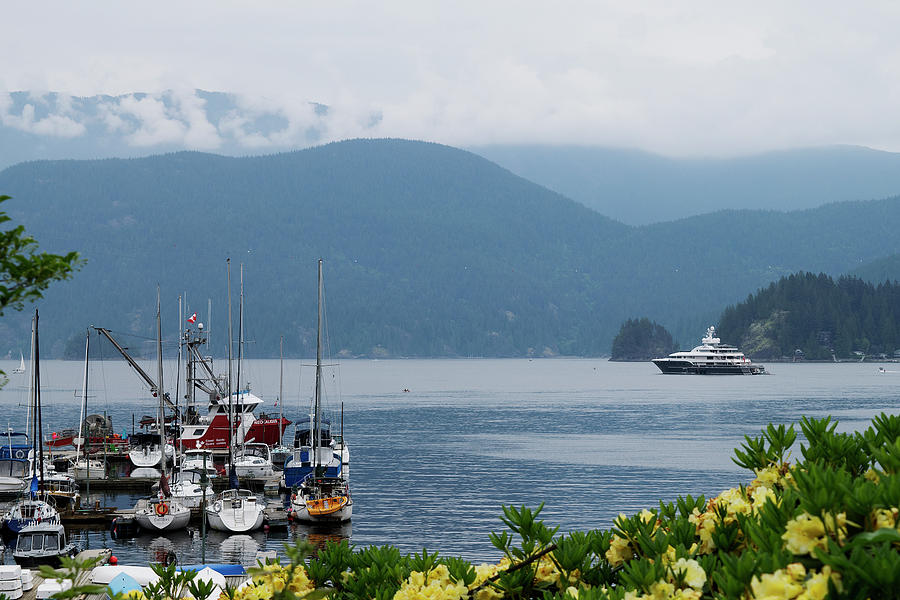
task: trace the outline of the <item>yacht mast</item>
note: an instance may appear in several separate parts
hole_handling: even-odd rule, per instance
[[[39,320],[38,310],[35,308],[34,325],[34,383],[35,411],[34,419],[35,427],[35,443],[37,447],[37,455],[40,472],[40,480],[39,491],[43,493],[44,487],[44,472],[43,453],[41,405],[40,388],[39,342],[38,330]]]
[[[232,321],[231,298],[231,281],[230,258],[226,259],[227,271],[228,305],[228,342],[227,346],[228,360],[228,385],[227,389],[228,397],[228,414],[229,440],[228,444],[229,448],[229,458],[230,470],[234,473],[233,429],[232,420],[233,422],[232,379]],[[229,478],[231,479],[230,473]]]
[[[162,349],[161,332],[160,289],[158,285],[157,294],[157,379],[158,386],[157,393],[159,397],[158,420],[157,420],[160,436],[160,470],[165,473],[165,451],[166,443],[165,434],[164,407]]]
[[[85,358],[83,378],[83,389],[78,431],[78,437],[80,441],[76,443],[76,453],[75,462],[78,462],[81,449],[84,447],[86,441],[84,437],[84,414],[86,410],[88,391],[88,372],[89,348],[90,330],[88,329],[86,333],[85,354]],[[86,450],[84,455],[87,457]]]
[[[284,401],[283,396],[283,334],[280,338],[280,367],[279,390],[278,402],[279,406],[278,435],[278,446],[282,446],[282,437],[283,405]]]
[[[313,450],[315,458],[314,471],[319,471],[319,455],[318,448],[321,443],[320,436],[321,432],[320,425],[321,379],[322,341],[322,314],[323,292],[323,261],[319,258],[318,265],[318,288],[317,331],[316,364],[316,374],[314,404],[314,419]],[[317,472],[314,476],[318,476]]]
[[[242,428],[243,424],[243,410],[242,400],[243,400],[241,379],[243,354],[243,295],[243,264],[241,263],[239,269],[239,305],[238,342],[237,377],[236,383],[238,404],[238,408],[241,412],[241,423],[238,427]],[[241,445],[241,456],[244,457],[244,443],[243,434],[238,438]]]

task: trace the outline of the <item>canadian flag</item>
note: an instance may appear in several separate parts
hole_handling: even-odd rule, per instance
[[[187,322],[191,323],[195,323],[197,319],[197,314],[195,311],[187,320]]]

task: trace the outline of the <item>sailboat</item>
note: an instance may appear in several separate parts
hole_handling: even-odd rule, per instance
[[[138,503],[135,509],[135,519],[142,528],[152,531],[170,531],[182,529],[187,525],[191,515],[190,509],[174,498],[168,498],[169,491],[164,472],[161,478],[159,491],[156,499],[146,499]],[[165,414],[163,378],[162,355],[160,298],[158,289],[157,308],[157,361],[158,367],[157,380],[158,384],[157,395],[160,399],[158,411],[158,417],[160,441],[160,448],[164,448],[166,443],[165,436]],[[165,470],[165,464],[161,463],[161,468]]]
[[[229,471],[229,483],[231,488],[220,493],[213,504],[206,507],[206,518],[213,529],[238,533],[243,533],[261,528],[265,515],[264,506],[250,490],[238,489],[238,477],[235,469],[234,442],[235,431],[232,425],[234,396],[231,392],[232,343],[231,312],[230,259],[228,259],[228,309],[229,317],[228,354],[229,421],[228,425]]]
[[[44,464],[41,440],[42,435],[38,324],[39,316],[36,308],[33,320],[32,334],[33,360],[32,367],[32,393],[31,404],[33,408],[32,429],[33,459],[31,463],[31,478],[28,495],[14,504],[3,517],[4,530],[16,534],[22,529],[33,522],[54,521],[59,522],[59,513],[54,507],[39,497],[44,492]]]
[[[90,330],[86,334],[82,397],[79,420],[80,426],[78,437],[73,440],[76,448],[76,455],[71,465],[70,470],[75,478],[81,480],[106,480],[106,466],[102,460],[91,459],[89,455],[90,445],[86,443],[85,424],[84,419],[87,408],[90,339]]]
[[[13,375],[14,374],[20,374],[25,373],[25,363],[23,354],[20,351],[20,362],[18,367],[12,370]]]
[[[312,470],[302,481],[298,490],[291,498],[291,506],[295,519],[315,523],[337,523],[349,521],[352,516],[353,503],[351,498],[348,479],[339,474],[335,476],[327,474],[327,464],[323,461],[321,429],[322,391],[322,317],[324,296],[323,287],[323,262],[320,258],[318,262],[318,293],[316,371],[310,459],[313,463]],[[331,448],[325,447],[329,460],[333,455]]]

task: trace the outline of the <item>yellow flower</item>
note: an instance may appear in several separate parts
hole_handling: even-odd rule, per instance
[[[780,482],[781,476],[780,469],[775,465],[771,465],[762,469],[755,470],[756,477],[750,485],[753,486],[759,486],[772,487]]]
[[[820,573],[813,572],[809,579],[805,582],[804,588],[804,592],[798,596],[798,600],[824,600],[828,592],[828,583],[829,579],[834,583],[837,590],[842,592],[841,578],[839,573],[832,572],[831,567],[826,565]]]
[[[680,558],[671,567],[673,573],[684,573],[684,581],[687,585],[696,590],[701,590],[707,579],[706,573],[697,561],[693,559]]]
[[[650,597],[654,600],[668,600],[674,593],[674,585],[666,581],[661,580],[654,583],[650,587]]]
[[[779,570],[774,573],[764,574],[758,577],[754,576],[751,582],[752,597],[757,600],[775,600],[777,599],[790,600],[797,597],[803,590],[802,586],[791,578],[784,570]]]
[[[606,558],[612,565],[617,566],[632,558],[634,556],[629,541],[618,536],[614,535],[610,542],[610,547],[605,554]]]
[[[716,547],[716,545],[712,538],[712,534],[715,529],[716,524],[714,518],[710,515],[699,523],[697,532],[699,536],[700,540],[699,552],[702,554],[710,554]],[[703,514],[708,515],[708,513]]]
[[[787,573],[793,580],[797,581],[801,581],[805,580],[806,576],[806,571],[804,565],[800,563],[790,563],[785,569]]]
[[[782,537],[786,544],[786,548],[794,554],[812,554],[813,549],[818,547],[823,549],[827,547],[824,524],[819,517],[804,513],[789,521],[786,526],[786,530]]]
[[[880,477],[877,471],[870,467],[864,474],[864,478],[877,484],[880,482]]]
[[[774,492],[768,487],[761,486],[754,488],[751,494],[753,511],[757,511],[767,502],[777,502],[777,498]]]
[[[689,588],[690,589],[677,590],[672,597],[672,600],[701,600],[702,594],[700,590]]]
[[[874,529],[887,528],[894,528],[897,522],[898,512],[897,508],[893,507],[889,509],[876,509],[873,513],[871,518],[874,524]]]

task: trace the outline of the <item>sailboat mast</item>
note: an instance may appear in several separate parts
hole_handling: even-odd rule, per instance
[[[280,338],[280,367],[279,390],[278,402],[279,404],[278,437],[278,445],[282,446],[282,435],[283,431],[282,427],[283,417],[283,406],[284,402],[283,395],[283,334]]]
[[[242,407],[242,388],[241,381],[243,350],[243,293],[243,266],[241,262],[239,269],[239,305],[238,342],[237,377],[236,382],[238,402],[238,406]],[[241,456],[244,456],[244,451],[243,438],[242,435],[240,440],[241,446]],[[244,410],[240,408],[242,415]]]
[[[37,446],[37,455],[39,460],[40,476],[40,484],[39,491],[43,493],[44,487],[44,474],[42,430],[40,381],[39,346],[39,338],[38,334],[39,326],[39,320],[38,309],[35,310],[34,325],[34,383],[35,405],[35,420],[36,424],[35,443]]]
[[[79,420],[78,435],[80,441],[76,446],[76,464],[79,459],[80,451],[84,446],[86,441],[84,437],[84,414],[86,409],[88,393],[88,372],[89,350],[90,331],[89,328],[86,332],[85,357],[83,379],[83,389]]]
[[[322,340],[322,314],[323,292],[323,262],[320,258],[318,263],[317,332],[316,363],[316,374],[314,404],[314,425],[313,448],[315,459],[315,467],[319,468],[319,455],[318,448],[321,443],[320,437],[321,433],[320,424],[321,380]]]
[[[34,381],[33,377],[34,369],[34,346],[35,338],[34,319],[32,319],[31,342],[30,357],[31,377],[28,378],[28,400],[26,410],[26,418],[25,431],[27,433],[33,429],[32,420],[32,408],[34,401],[34,389],[33,385]]]
[[[182,299],[180,295],[178,301],[179,306],[178,325],[178,348],[175,375],[176,381],[175,400],[174,423],[174,433],[173,446],[179,447],[181,438],[180,433],[179,412],[180,392],[180,373],[182,354],[182,344],[183,338],[181,334],[184,317]]]
[[[163,396],[164,396],[162,353],[161,331],[160,290],[158,285],[157,294],[157,361],[158,365],[157,382],[157,393],[159,397],[159,401],[158,424],[160,436],[160,470],[165,472],[165,448],[166,444],[165,435],[164,408]]]
[[[226,259],[227,275],[228,309],[228,342],[227,346],[228,360],[228,386],[227,390],[228,396],[228,414],[229,440],[228,444],[229,448],[229,461],[232,469],[234,464],[233,439],[233,427],[232,380],[232,319],[231,296],[231,283],[230,258]]]

